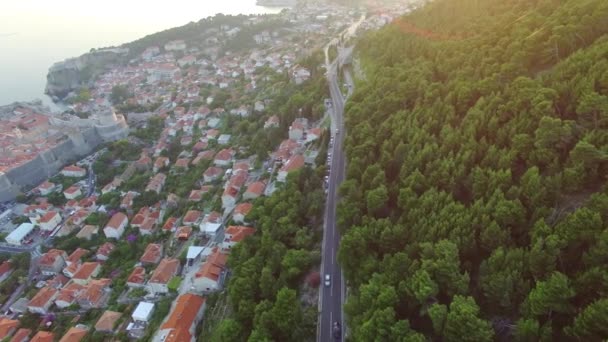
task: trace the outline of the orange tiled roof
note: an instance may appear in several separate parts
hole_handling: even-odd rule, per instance
[[[98,267],[100,267],[100,263],[96,262],[86,262],[81,266],[75,274],[74,273],[73,279],[89,279]]]
[[[229,226],[227,230],[225,232],[226,235],[230,235],[232,236],[231,241],[235,242],[239,242],[241,241],[246,237],[255,233],[255,229],[250,227],[242,226]]]
[[[43,266],[52,266],[55,262],[58,257],[65,257],[65,251],[56,249],[51,249],[41,256],[38,263]]]
[[[162,260],[153,273],[149,281],[150,282],[154,283],[167,284],[170,280],[177,272],[179,268],[180,263],[178,259],[170,258],[166,258]]]
[[[140,259],[141,262],[148,263],[157,263],[162,255],[162,245],[158,244],[151,243],[146,246],[144,253]]]
[[[15,333],[10,341],[13,342],[21,342],[28,338],[32,332],[32,330],[24,328],[21,328]]]
[[[119,320],[122,315],[122,313],[108,310],[104,312],[97,322],[95,326],[96,331],[97,330],[106,331],[112,331],[114,328],[115,323]]]
[[[38,331],[30,341],[31,342],[53,342],[54,340],[54,333],[45,331]]]
[[[87,330],[81,328],[75,327],[71,327],[66,333],[59,341],[60,342],[77,342],[81,341],[88,332]]]
[[[145,279],[145,268],[141,267],[135,267],[127,279],[127,283],[142,284],[144,283]]]
[[[69,255],[66,261],[70,263],[75,263],[81,260],[89,251],[85,249],[81,248],[77,248],[76,250]]]
[[[8,335],[21,324],[18,320],[13,320],[3,317],[1,318],[0,319],[0,338],[4,338],[8,336],[10,336]]]
[[[190,293],[179,296],[175,305],[164,324],[161,327],[162,330],[171,329],[170,333],[164,342],[173,342],[190,341],[192,337],[189,331],[190,328],[193,324],[199,311],[205,302],[205,298]]]
[[[116,229],[117,229],[124,220],[128,218],[127,217],[124,213],[120,212],[114,214],[106,226],[106,227],[110,227]]]
[[[234,210],[234,213],[237,214],[247,215],[251,210],[253,206],[253,204],[246,202],[245,203],[241,203],[236,206]]]
[[[53,288],[49,287],[43,287],[43,288],[39,290],[37,294],[32,298],[28,304],[28,306],[35,307],[42,307],[46,305],[57,293],[57,290]]]

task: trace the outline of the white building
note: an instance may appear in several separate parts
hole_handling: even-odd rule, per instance
[[[166,51],[177,51],[184,50],[186,47],[186,43],[182,40],[175,40],[167,43],[166,43],[164,47]]]
[[[127,216],[123,213],[119,212],[114,214],[104,229],[104,233],[107,238],[114,238],[119,239],[122,235],[126,226],[127,226],[128,220]]]
[[[30,223],[23,223],[19,226],[8,235],[5,239],[7,243],[15,245],[21,245],[21,244],[25,237],[29,235],[32,231],[34,229],[34,225]]]
[[[132,319],[137,322],[145,322],[147,323],[151,317],[154,311],[154,303],[146,302],[140,302],[132,314]]]
[[[223,134],[219,136],[218,140],[218,144],[223,145],[227,145],[229,142],[231,138],[231,135],[227,134]]]
[[[49,211],[39,219],[39,223],[41,230],[48,231],[53,231],[61,221],[61,217],[58,212],[53,211]]]
[[[219,223],[205,222],[206,223],[201,223],[199,227],[200,227],[201,232],[207,236],[213,238],[217,235],[223,224]]]

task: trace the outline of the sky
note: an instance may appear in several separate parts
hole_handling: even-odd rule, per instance
[[[265,9],[255,5],[256,0],[172,0],[168,1],[116,0],[89,1],[81,0],[0,0],[0,106],[17,100],[25,101],[37,98],[45,99],[43,93],[48,68],[54,63],[70,57],[75,57],[87,52],[91,49],[118,45],[135,40],[149,34],[185,24],[219,13],[229,14],[276,13],[281,9]]]

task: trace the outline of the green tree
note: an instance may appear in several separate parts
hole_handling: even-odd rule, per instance
[[[577,315],[572,326],[567,329],[567,332],[572,336],[582,340],[602,340],[608,337],[608,299],[604,298],[594,302],[589,305],[581,312]]]
[[[457,295],[453,299],[449,306],[449,311],[446,317],[445,330],[444,335],[445,341],[492,341],[494,333],[489,323],[479,317],[479,308],[472,297],[465,297]]]
[[[529,293],[525,308],[526,312],[534,316],[549,315],[553,312],[564,313],[569,312],[572,308],[570,301],[575,294],[574,290],[571,288],[569,280],[567,276],[559,272],[554,272],[546,281],[538,281],[535,288]]]

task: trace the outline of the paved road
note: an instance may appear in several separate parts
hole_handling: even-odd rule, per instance
[[[343,120],[344,106],[344,98],[341,93],[337,74],[338,60],[327,66],[327,73],[333,110],[331,127],[334,143],[330,150],[332,156],[325,215],[325,222],[322,252],[322,263],[321,270],[323,282],[323,286],[320,296],[320,318],[318,341],[324,342],[343,339],[335,339],[332,330],[334,322],[338,322],[344,328],[342,306],[344,295],[344,283],[340,266],[337,261],[337,254],[340,240],[340,236],[336,221],[336,207],[338,199],[338,188],[344,179],[345,171],[345,157],[343,151],[344,124]],[[330,275],[331,282],[329,287],[324,285],[326,274]]]

